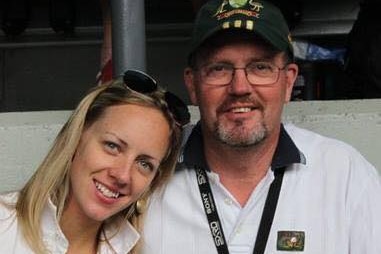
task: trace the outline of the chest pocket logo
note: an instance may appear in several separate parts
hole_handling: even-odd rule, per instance
[[[302,231],[278,231],[277,238],[277,250],[284,251],[302,251],[304,250],[305,238],[305,233]]]

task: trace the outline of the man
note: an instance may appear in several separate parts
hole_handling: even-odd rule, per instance
[[[201,8],[195,21],[189,64],[184,73],[185,81],[192,102],[199,106],[201,119],[189,136],[179,160],[179,166],[171,182],[152,198],[145,220],[142,248],[144,254],[257,253],[286,253],[292,252],[314,254],[381,254],[381,186],[379,174],[360,154],[348,145],[290,125],[282,125],[281,118],[283,107],[290,99],[292,88],[298,73],[298,67],[293,61],[293,54],[288,27],[279,9],[265,1],[253,1],[211,0]]]

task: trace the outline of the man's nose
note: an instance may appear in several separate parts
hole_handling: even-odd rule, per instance
[[[238,96],[250,94],[252,92],[253,88],[251,84],[249,82],[244,68],[238,68],[234,71],[230,86],[229,87],[229,92],[230,94]]]

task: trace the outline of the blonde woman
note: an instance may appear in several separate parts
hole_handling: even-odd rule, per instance
[[[186,109],[173,96],[158,89],[155,81],[144,73],[130,70],[125,73],[124,79],[118,80],[96,87],[84,97],[58,135],[50,151],[33,176],[20,191],[0,195],[0,253],[56,253],[133,253],[136,249],[139,237],[139,226],[142,215],[140,204],[144,203],[152,192],[167,181],[175,165],[179,146],[181,124],[189,120]]]

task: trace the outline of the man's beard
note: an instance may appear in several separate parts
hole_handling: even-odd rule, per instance
[[[244,123],[240,121],[236,121],[234,126],[229,128],[218,122],[215,125],[214,135],[218,140],[227,145],[236,148],[252,147],[261,143],[266,138],[268,134],[268,130],[264,123],[259,123],[255,126],[250,129],[245,127]]]

